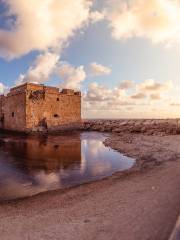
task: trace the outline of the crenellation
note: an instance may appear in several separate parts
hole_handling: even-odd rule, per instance
[[[78,91],[73,94],[80,96],[81,96],[81,92],[79,91]]]
[[[74,90],[68,89],[63,89],[61,93],[64,94],[70,95],[74,95]]]

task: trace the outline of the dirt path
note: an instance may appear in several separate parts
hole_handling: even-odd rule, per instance
[[[123,178],[117,174],[105,180],[80,186],[63,192],[58,191],[44,194],[27,199],[9,203],[0,204],[0,240],[42,240],[51,239],[74,240],[74,239],[83,240],[167,240],[171,232],[180,211],[180,162],[177,158],[176,161],[167,161],[163,164],[155,167],[150,170],[141,172],[137,172]],[[160,142],[165,147],[176,153],[180,150],[174,146],[171,137]],[[143,154],[148,153],[148,148]],[[131,144],[133,149],[133,142],[126,144]],[[175,135],[173,141],[177,140]],[[154,140],[150,141],[154,144]],[[137,137],[135,142],[138,142]]]

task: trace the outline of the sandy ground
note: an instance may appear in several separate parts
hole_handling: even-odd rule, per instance
[[[46,193],[27,199],[3,203],[0,204],[0,240],[42,240],[51,239],[74,240],[74,239],[83,240],[167,240],[173,228],[180,210],[180,150],[179,146],[180,140],[180,136],[167,136],[163,137],[159,136],[128,135],[124,136],[118,135],[112,135],[105,143],[129,155],[137,158],[137,166],[131,171],[123,175],[118,173],[104,180],[84,185],[67,190]]]

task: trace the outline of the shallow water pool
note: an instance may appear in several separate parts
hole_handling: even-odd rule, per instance
[[[79,133],[63,134],[56,136],[26,136],[14,135],[0,134],[0,200],[12,199],[31,196],[42,192],[69,187],[96,180],[109,176],[118,171],[124,171],[134,166],[135,160],[125,156],[104,145],[103,142],[108,135],[94,132],[88,132],[86,133]]]

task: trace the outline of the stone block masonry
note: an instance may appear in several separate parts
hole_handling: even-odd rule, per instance
[[[61,127],[67,125],[77,124],[81,123],[81,93],[70,89],[63,89],[60,93],[58,88],[45,86],[38,84],[27,83],[20,86],[11,89],[7,96],[0,96],[0,127],[1,129],[17,131],[26,132],[32,131],[57,130]]]

